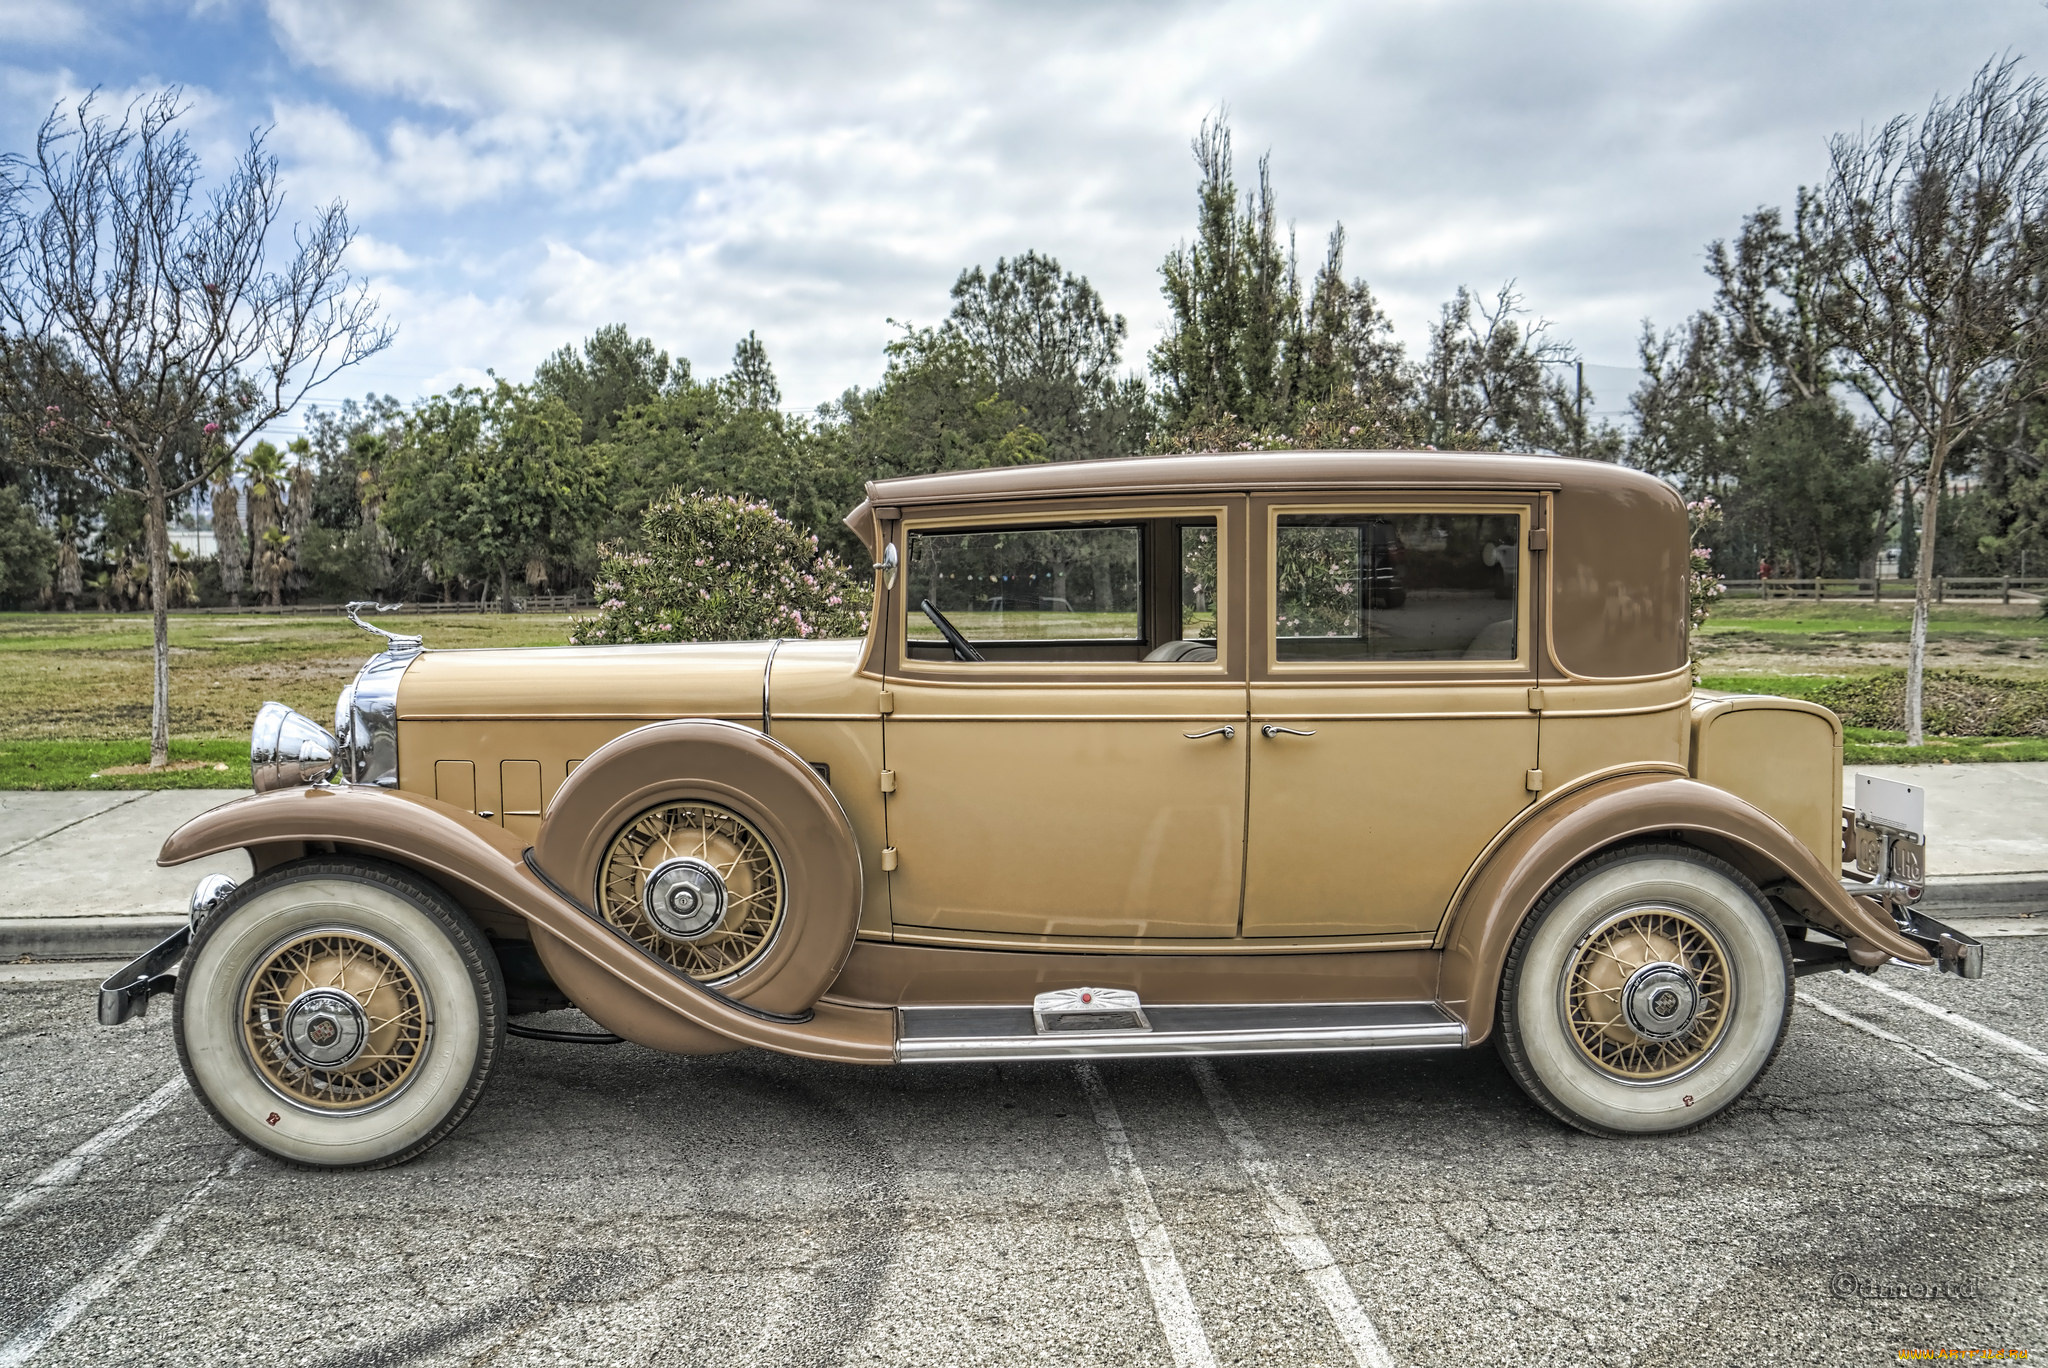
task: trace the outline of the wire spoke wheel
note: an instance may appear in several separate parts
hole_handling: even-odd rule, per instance
[[[688,801],[667,803],[641,814],[614,838],[599,868],[599,906],[603,919],[656,958],[690,978],[711,984],[729,980],[761,958],[783,924],[787,900],[782,868],[771,845],[758,829],[734,812],[715,805]]]
[[[1578,943],[1563,980],[1560,1005],[1571,1040],[1595,1067],[1615,1078],[1634,1083],[1660,1082],[1694,1068],[1714,1050],[1730,1017],[1732,993],[1727,954],[1717,938],[1695,918],[1667,908],[1637,906],[1601,921]]]
[[[409,1083],[426,1051],[432,1028],[431,1012],[418,976],[399,954],[383,942],[357,932],[333,928],[295,935],[263,955],[245,983],[242,1010],[242,1043],[263,1082],[286,1101],[325,1112],[364,1111],[391,1099]]]

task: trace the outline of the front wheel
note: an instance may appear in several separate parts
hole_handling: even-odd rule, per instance
[[[1545,1109],[1576,1128],[1603,1135],[1670,1134],[1702,1125],[1738,1100],[1768,1068],[1790,1024],[1793,967],[1784,931],[1754,884],[1726,862],[1683,846],[1631,847],[1589,860],[1548,891],[1516,936],[1504,967],[1498,1006],[1497,1047],[1514,1079]]]
[[[479,1097],[504,1037],[505,990],[499,965],[480,932],[444,892],[396,867],[368,861],[314,859],[278,867],[240,889],[196,930],[177,988],[174,1030],[180,1060],[195,1092],[225,1128],[280,1160],[313,1167],[370,1167],[401,1163],[425,1151],[457,1127]]]

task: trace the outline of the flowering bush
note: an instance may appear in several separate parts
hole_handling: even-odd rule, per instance
[[[870,591],[812,536],[781,517],[768,504],[729,496],[685,493],[679,487],[645,511],[639,547],[603,546],[597,584],[598,616],[573,623],[572,644],[738,640],[862,635]]]
[[[1714,603],[1725,594],[1725,581],[1712,570],[1712,550],[1696,544],[1718,528],[1722,520],[1722,512],[1716,500],[1709,496],[1686,504],[1692,547],[1688,564],[1689,646],[1693,683],[1698,684],[1700,677],[1697,648],[1691,641],[1691,634],[1704,624]]]

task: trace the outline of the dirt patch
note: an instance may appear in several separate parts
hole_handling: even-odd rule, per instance
[[[1699,656],[1708,673],[1842,673],[1880,667],[1905,667],[1910,652],[1907,641],[1835,635],[1786,638],[1786,634],[1721,632],[1699,638]],[[2036,675],[2048,674],[2048,654],[2004,638],[1981,641],[1936,640],[1929,642],[1928,663],[1991,672]]]
[[[230,767],[224,763],[216,763],[199,760],[190,760],[169,763],[159,767],[143,764],[106,767],[96,771],[92,777],[105,777],[191,771],[203,769],[224,772]]]

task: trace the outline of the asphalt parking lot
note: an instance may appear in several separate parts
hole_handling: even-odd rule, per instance
[[[1688,1137],[1619,1143],[1568,1132],[1525,1101],[1487,1048],[1456,1056],[1229,1059],[1205,1068],[1176,1062],[856,1069],[750,1052],[711,1059],[513,1039],[480,1108],[447,1143],[403,1169],[334,1175],[289,1170],[238,1149],[181,1084],[165,1008],[120,1029],[93,1025],[93,984],[59,965],[0,970],[0,1364],[790,1364],[1876,1363],[1909,1348],[2048,1349],[2048,1053],[2048,937],[1991,942],[1989,976],[1972,984],[1889,969],[1878,983],[1809,978],[1787,1045],[1757,1091],[1719,1122]]]

